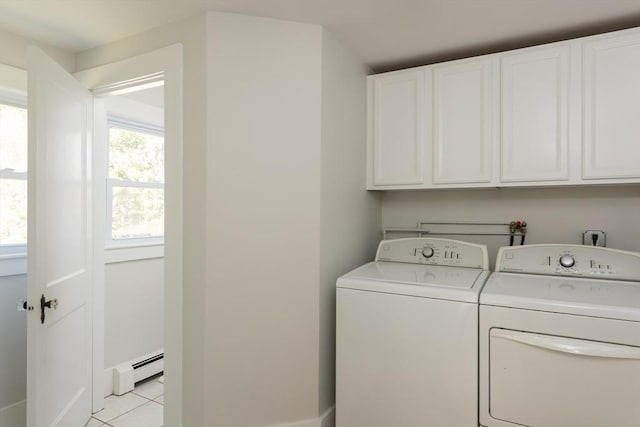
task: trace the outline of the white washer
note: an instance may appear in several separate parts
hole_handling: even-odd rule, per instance
[[[336,427],[477,427],[477,352],[478,300],[481,288],[489,274],[486,246],[452,240],[429,238],[413,238],[381,241],[375,261],[360,267],[337,280]]]
[[[480,425],[487,427],[640,427],[640,254],[603,248],[572,245],[530,245],[517,247],[501,248],[497,255],[496,270],[487,281],[480,299]]]

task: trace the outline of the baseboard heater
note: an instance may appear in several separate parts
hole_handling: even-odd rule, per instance
[[[117,395],[121,395],[133,390],[136,384],[149,378],[164,372],[164,352],[160,351],[146,356],[129,363],[122,364],[115,367],[113,371],[113,393]]]

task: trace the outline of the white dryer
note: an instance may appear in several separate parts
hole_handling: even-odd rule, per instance
[[[640,427],[640,254],[603,248],[571,245],[530,245],[517,247],[501,248],[497,255],[496,270],[486,283],[480,299],[480,424],[486,427]]]
[[[486,246],[452,240],[431,238],[411,238],[381,241],[374,261],[346,274],[337,280],[336,427],[477,427],[477,357],[478,300],[481,288],[489,274]]]

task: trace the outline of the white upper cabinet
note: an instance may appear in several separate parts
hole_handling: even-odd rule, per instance
[[[489,183],[491,179],[492,131],[492,97],[491,61],[489,57],[483,57],[479,59],[440,64],[433,68],[433,184]]]
[[[372,186],[403,185],[421,185],[424,181],[424,168],[423,155],[425,151],[424,130],[425,108],[425,69],[416,69],[391,73],[370,80],[370,119],[369,138],[373,143],[369,147],[370,162],[368,166],[373,167]]]
[[[570,46],[565,44],[548,47],[520,50],[501,54],[501,182],[538,181],[560,181],[569,179],[569,74]]]
[[[584,86],[584,151],[583,178],[588,180],[613,178],[620,179],[640,177],[640,35],[637,31],[632,33],[614,34],[608,37],[595,38],[584,43],[584,66],[583,70]]]
[[[640,183],[640,28],[627,30],[377,75],[369,77],[368,189],[384,189],[501,187],[628,183]]]

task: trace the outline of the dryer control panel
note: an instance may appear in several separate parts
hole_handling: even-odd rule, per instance
[[[609,248],[578,245],[544,244],[542,245],[530,245],[500,248],[497,258],[495,271],[550,275],[557,276],[568,276],[597,278],[615,280],[640,280],[640,253],[617,250]]]
[[[435,265],[489,269],[487,246],[460,241],[448,239],[421,237],[423,238],[411,238],[384,240],[380,242],[376,256],[375,261],[401,262],[428,265]]]

